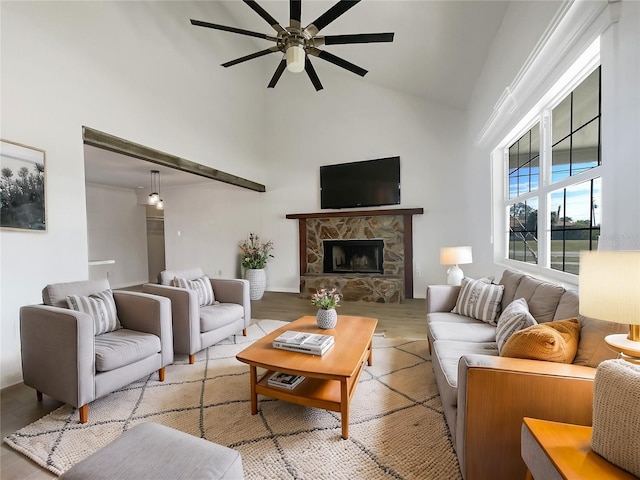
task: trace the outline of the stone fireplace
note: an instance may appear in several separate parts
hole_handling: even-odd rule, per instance
[[[346,301],[364,301],[384,303],[401,303],[406,298],[413,298],[413,266],[412,215],[423,213],[423,209],[391,209],[381,210],[333,212],[306,214],[290,214],[285,217],[299,220],[300,262],[300,298],[310,298],[317,289],[337,287]]]

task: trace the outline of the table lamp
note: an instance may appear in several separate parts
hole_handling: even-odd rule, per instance
[[[461,246],[459,247],[442,247],[440,250],[440,263],[443,265],[451,265],[447,272],[447,284],[452,285],[460,285],[464,276],[463,271],[457,266],[460,264],[467,264],[472,263],[472,246]]]
[[[606,336],[605,340],[609,347],[618,352],[622,358],[633,363],[640,363],[640,251],[582,251],[580,259],[579,290],[580,306],[579,310],[582,315],[602,320],[629,325],[629,335],[621,334]]]

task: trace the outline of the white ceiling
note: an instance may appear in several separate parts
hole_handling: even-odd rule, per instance
[[[461,109],[466,107],[495,35],[502,21],[508,2],[492,0],[363,0],[319,32],[319,36],[358,33],[395,33],[393,43],[381,43],[325,46],[321,48],[370,71],[361,81],[367,81]],[[222,2],[236,23],[229,26],[271,35],[276,32],[256,13],[241,1]],[[302,0],[302,25],[306,26],[335,4],[335,0]],[[259,4],[285,28],[289,25],[289,2],[285,0],[258,0]],[[319,59],[311,59],[321,81],[323,69],[339,70],[350,77],[354,74]],[[270,47],[274,43],[255,38],[256,51]],[[277,53],[268,57],[274,71],[280,60]],[[211,29],[209,34],[235,37],[240,35]],[[215,18],[197,18],[212,23],[226,24]],[[271,77],[270,72],[265,79],[265,87]],[[238,57],[231,54],[229,60]]]
[[[380,43],[326,46],[322,48],[368,70],[368,74],[357,81],[369,82],[459,109],[466,107],[472,94],[475,81],[479,75],[507,7],[508,1],[460,0],[365,0],[355,6],[322,30],[319,35],[395,32],[393,43]],[[92,147],[85,146],[85,174],[87,182],[126,188],[149,187],[151,168],[160,170],[162,184],[167,187],[207,182],[205,178],[157,166],[149,162],[119,155]],[[220,2],[226,9],[234,23],[225,22],[213,17],[196,19],[272,35],[276,32],[256,13],[244,3],[236,0]],[[335,4],[335,1],[317,0],[302,0],[302,25],[306,26]],[[258,0],[259,4],[285,28],[289,25],[289,2],[285,0]],[[273,44],[267,41],[211,29],[204,29],[202,33],[214,36],[242,37],[246,46],[248,38],[254,42],[255,49],[238,55],[230,52],[226,61],[267,48]],[[355,74],[314,57],[312,61],[321,81],[327,71],[358,78]],[[280,58],[274,54],[266,57],[275,70]],[[264,80],[265,88],[273,73],[267,71]]]

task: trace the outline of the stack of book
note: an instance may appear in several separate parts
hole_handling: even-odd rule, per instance
[[[304,376],[288,374],[279,372],[275,372],[268,380],[269,386],[273,386],[285,388],[289,389],[293,389],[302,382],[305,378]]]
[[[330,335],[317,334],[293,331],[286,331],[273,341],[273,347],[275,348],[298,352],[316,355],[323,355],[334,343],[334,338]]]

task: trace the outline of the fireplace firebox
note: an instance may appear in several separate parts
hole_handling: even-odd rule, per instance
[[[373,240],[368,239],[366,240],[323,240],[323,247],[324,252],[323,265],[323,273],[378,273],[383,274],[383,259],[384,241],[375,239]]]

